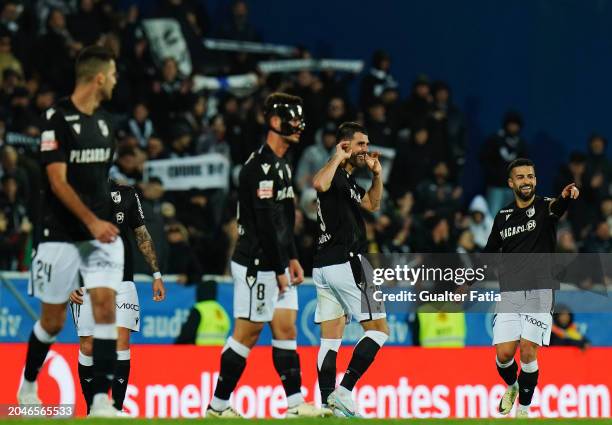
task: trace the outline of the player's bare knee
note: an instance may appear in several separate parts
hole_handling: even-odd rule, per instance
[[[388,325],[386,319],[378,319],[376,320],[369,321],[363,322],[361,323],[364,330],[367,331],[369,330],[376,331],[384,333],[388,336],[390,333]]]
[[[530,341],[521,340],[520,347],[520,354],[521,362],[525,363],[529,363],[537,359],[537,353],[538,345]]]
[[[41,327],[50,335],[56,335],[60,333],[63,327],[65,320],[66,316],[65,311],[53,316],[49,315],[45,316],[41,316],[40,321]]]
[[[92,356],[93,354],[93,337],[89,336],[85,336],[87,337],[80,337],[80,352],[83,354],[87,356]]]
[[[118,327],[117,350],[117,351],[121,351],[128,350],[130,347],[130,336],[131,332],[130,329],[129,329],[122,327]]]

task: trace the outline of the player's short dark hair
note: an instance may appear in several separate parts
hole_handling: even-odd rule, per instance
[[[81,50],[76,60],[75,71],[77,81],[82,81],[84,82],[89,81],[100,72],[103,72],[105,66],[107,66],[114,59],[114,54],[108,48],[96,45],[88,46]]]
[[[508,177],[511,177],[512,170],[515,168],[523,166],[528,166],[533,167],[535,172],[535,167],[534,163],[530,159],[524,158],[518,158],[514,160],[508,165],[507,170]]]
[[[275,115],[275,110],[274,105],[278,104],[282,104],[299,105],[303,106],[303,101],[301,97],[295,96],[288,94],[280,92],[274,92],[267,96],[264,102],[264,115],[267,122],[271,117]]]
[[[336,138],[337,142],[345,140],[351,141],[356,133],[361,133],[365,135],[368,135],[367,129],[358,123],[354,122],[343,122],[338,128],[336,134]]]

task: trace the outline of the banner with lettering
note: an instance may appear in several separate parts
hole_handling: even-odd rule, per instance
[[[161,180],[165,190],[213,189],[227,189],[229,185],[229,181],[230,163],[228,158],[218,153],[211,153],[197,156],[159,160],[147,161],[144,168],[144,180],[147,181],[154,176]]]
[[[499,418],[498,405],[506,387],[495,369],[494,351],[492,347],[462,349],[383,347],[372,366],[359,381],[353,392],[358,412],[363,418]],[[123,409],[129,417],[198,418],[204,416],[217,380],[221,347],[209,347],[158,345],[132,345],[131,350],[131,371]],[[611,348],[594,348],[583,351],[575,348],[554,347],[539,352],[540,380],[532,401],[530,416],[536,418],[611,418],[612,367],[609,360],[612,353]],[[247,418],[283,418],[287,407],[283,386],[273,366],[271,347],[252,348],[246,369],[232,398],[233,406]],[[76,415],[81,417],[86,414],[77,374],[78,344],[54,344],[39,375],[38,392],[44,404],[76,405]],[[27,347],[25,343],[1,344],[3,366],[3,384],[0,388],[0,406],[14,405]],[[316,368],[318,347],[299,347],[302,373],[302,392],[308,402],[320,403]],[[352,345],[343,345],[338,354],[338,380],[346,369],[352,352]]]

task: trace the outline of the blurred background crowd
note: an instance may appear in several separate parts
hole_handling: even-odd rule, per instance
[[[420,75],[413,81],[403,81],[393,70],[393,58],[380,46],[361,73],[342,72],[334,69],[263,73],[257,62],[276,58],[275,54],[209,49],[202,41],[203,37],[252,42],[265,42],[249,17],[249,8],[264,5],[237,0],[230,4],[224,20],[210,20],[204,1],[162,0],[146,2],[146,10],[128,2],[112,1],[4,0],[0,12],[0,270],[28,270],[34,224],[38,219],[41,170],[37,162],[38,138],[44,123],[41,113],[72,90],[74,58],[82,47],[96,42],[110,47],[116,54],[119,79],[112,101],[105,105],[116,117],[118,148],[110,177],[138,188],[163,273],[177,274],[182,283],[199,282],[203,274],[226,274],[236,237],[236,177],[241,165],[263,141],[266,131],[262,109],[263,99],[275,90],[303,97],[307,127],[298,146],[290,151],[297,197],[295,236],[302,264],[309,275],[316,237],[316,194],[310,182],[334,151],[336,126],[347,119],[361,122],[368,128],[371,144],[385,151],[389,160],[383,164],[387,171],[383,206],[378,214],[366,215],[369,252],[477,252],[485,246],[495,213],[513,197],[506,185],[506,166],[512,159],[531,155],[521,131],[528,117],[510,108],[499,120],[499,130],[483,139],[476,161],[466,161],[470,128],[443,75]],[[558,249],[562,252],[612,252],[612,173],[605,136],[594,132],[558,171],[552,192],[540,194],[556,196],[567,183],[575,182],[582,192],[559,226]],[[159,178],[142,179],[146,161],[207,154],[222,153],[232,165],[227,189],[168,191]],[[185,73],[184,61],[153,45],[143,24],[146,18],[173,18],[179,25],[191,62]],[[481,193],[475,197],[464,193],[462,179],[477,168],[485,172]],[[251,84],[236,88],[221,78],[217,88],[200,82],[202,77],[255,76]],[[290,58],[311,59],[309,50],[296,46]],[[148,273],[145,262],[139,259],[135,271]],[[399,85],[412,87],[408,97],[400,95]]]

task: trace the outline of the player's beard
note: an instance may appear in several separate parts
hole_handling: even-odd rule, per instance
[[[349,163],[355,168],[362,168],[366,166],[365,155],[368,155],[364,152],[360,153],[353,153],[349,159]]]
[[[530,185],[524,185],[517,187],[514,191],[517,197],[524,201],[527,201],[531,199],[534,195],[534,187]],[[530,187],[530,190],[527,192],[523,192],[522,189],[526,187]]]

